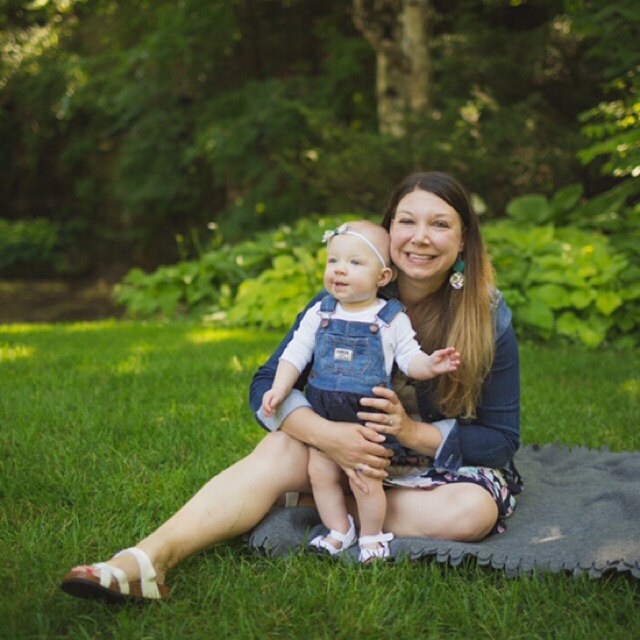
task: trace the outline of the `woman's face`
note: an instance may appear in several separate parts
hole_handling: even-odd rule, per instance
[[[460,217],[454,208],[433,193],[420,190],[415,190],[402,198],[399,202],[390,227],[390,247],[391,259],[399,271],[399,279],[406,278],[416,281],[422,281],[423,287],[431,292],[437,290],[449,275],[451,269],[463,247],[463,231]]]

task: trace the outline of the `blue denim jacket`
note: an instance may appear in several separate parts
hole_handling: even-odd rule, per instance
[[[454,471],[461,466],[483,466],[495,468],[505,467],[512,459],[519,446],[519,420],[520,398],[518,345],[511,322],[511,313],[502,296],[498,294],[494,314],[494,323],[496,346],[494,363],[482,387],[480,400],[473,420],[445,419],[433,402],[431,390],[433,381],[415,383],[420,414],[424,421],[434,424],[441,432],[443,440],[436,454],[434,465],[438,468]],[[254,374],[250,387],[250,405],[254,413],[260,409],[263,394],[271,387],[279,358],[298,326],[303,313],[327,294],[323,290],[309,304],[297,318],[293,326],[268,360]],[[268,420],[256,414],[256,418],[263,427],[271,431],[277,430],[286,417],[297,408],[310,406],[303,392],[310,369],[310,364],[301,375],[291,393],[280,406],[274,417]],[[384,289],[380,296],[386,297]]]

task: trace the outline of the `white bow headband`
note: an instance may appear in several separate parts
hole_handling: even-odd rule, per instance
[[[362,234],[350,229],[349,225],[346,223],[335,229],[325,231],[322,238],[322,243],[327,243],[334,237],[338,235],[350,235],[358,238],[365,242],[374,253],[381,263],[384,269],[388,267],[382,255],[372,242]]]

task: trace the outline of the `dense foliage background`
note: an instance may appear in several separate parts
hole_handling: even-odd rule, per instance
[[[353,16],[368,9],[377,20],[396,18],[405,3],[399,0],[309,2],[304,0],[0,0],[0,134],[2,138],[0,186],[0,276],[107,274],[117,279],[136,266],[153,273],[133,271],[120,289],[121,300],[140,299],[162,280],[166,288],[177,277],[192,297],[156,298],[129,308],[137,313],[160,308],[171,314],[209,299],[208,314],[234,305],[239,283],[273,264],[269,250],[250,257],[246,242],[267,246],[280,225],[293,225],[314,215],[375,214],[383,208],[390,186],[415,168],[450,170],[475,193],[486,226],[497,225],[490,235],[499,275],[521,318],[542,337],[559,332],[578,336],[576,318],[600,336],[628,334],[637,326],[627,318],[637,313],[639,262],[638,203],[640,164],[640,48],[637,41],[640,8],[634,0],[479,0],[422,0],[429,71],[424,107],[403,112],[403,132],[390,133],[379,122],[375,48]],[[558,281],[558,266],[530,281],[527,259],[541,272],[540,253],[566,257],[586,246],[600,247],[617,266],[573,282]],[[222,256],[243,255],[258,270],[254,272]],[[596,327],[588,311],[595,304],[607,322]],[[308,262],[292,268],[311,273],[316,268]],[[525,236],[528,224],[544,241]],[[624,322],[611,319],[624,308]],[[582,230],[588,238],[558,227]]]

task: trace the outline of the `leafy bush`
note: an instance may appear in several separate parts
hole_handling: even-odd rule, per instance
[[[549,198],[539,194],[525,195],[508,202],[506,219],[484,224],[484,233],[497,273],[498,283],[514,313],[514,322],[519,335],[546,340],[557,338],[596,347],[604,343],[613,343],[621,347],[636,346],[640,314],[640,206],[626,206],[628,193],[619,187],[590,201],[583,201],[581,186],[569,185]],[[271,232],[258,232],[253,239],[234,245],[225,245],[202,253],[199,258],[160,268],[150,275],[136,269],[116,288],[116,300],[127,307],[129,314],[141,316],[161,315],[168,317],[184,314],[206,316],[231,324],[281,330],[289,326],[296,314],[321,286],[325,252],[320,242],[323,229],[332,228],[354,216],[332,216],[300,220],[294,227],[283,226]]]
[[[55,249],[58,241],[58,231],[55,224],[46,219],[38,218],[31,220],[10,221],[0,219],[0,274],[5,277],[10,277],[28,275],[41,275],[56,269],[57,257]]]
[[[228,321],[233,324],[243,326],[252,325],[261,327],[282,329],[290,326],[293,318],[321,288],[326,254],[326,250],[322,248],[314,252],[305,247],[293,247],[291,254],[275,256],[271,266],[256,277],[245,281],[240,285],[233,305],[229,312]]]
[[[232,245],[225,244],[202,253],[197,259],[183,261],[175,265],[161,267],[149,275],[138,269],[131,270],[114,291],[114,301],[125,306],[129,315],[136,317],[195,315],[225,319],[229,310],[229,322],[240,325],[254,324],[269,328],[281,328],[288,325],[292,317],[291,312],[318,290],[321,280],[323,258],[320,242],[324,229],[333,228],[353,216],[313,217],[299,220],[293,227],[283,225],[275,230],[258,232],[252,239]]]
[[[513,311],[515,325],[521,335],[531,335],[545,339],[560,337],[592,347],[608,342],[624,347],[637,346],[640,320],[640,207],[625,207],[626,193],[618,188],[586,203],[581,202],[582,189],[572,184],[548,199],[538,194],[532,194],[512,200],[506,208],[510,219],[486,225],[484,232],[498,276],[498,283]],[[571,223],[576,226],[555,226],[558,221]]]

